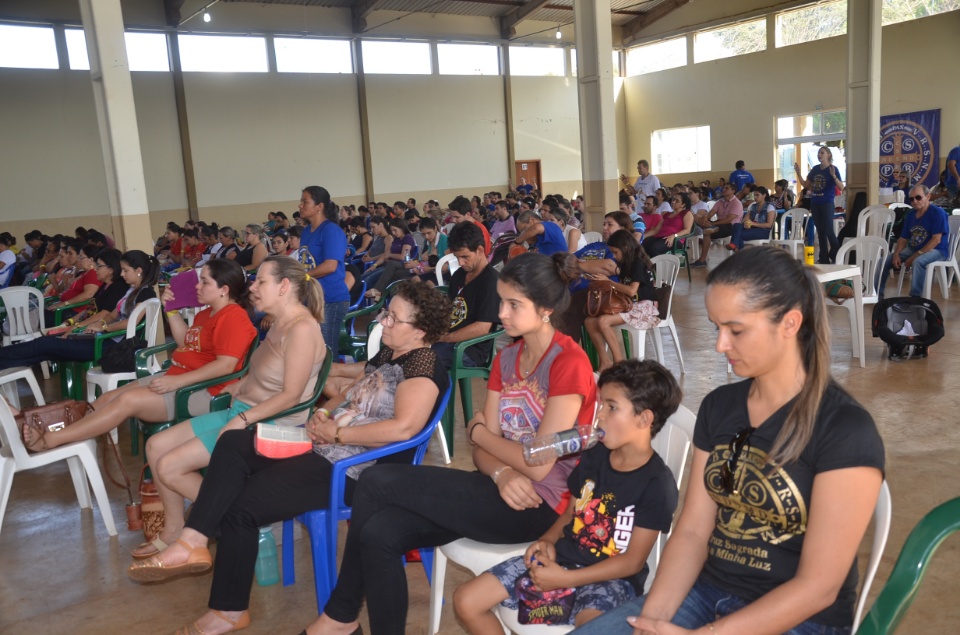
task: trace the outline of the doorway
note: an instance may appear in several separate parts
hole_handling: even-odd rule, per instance
[[[521,178],[524,178],[527,184],[531,185],[542,194],[542,187],[541,160],[517,160],[515,163],[514,188],[515,189],[521,186]]]

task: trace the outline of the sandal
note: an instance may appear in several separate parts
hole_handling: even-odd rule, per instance
[[[230,624],[232,628],[229,632],[241,630],[247,628],[251,623],[249,611],[244,611],[240,617],[236,619],[231,619],[219,610],[211,609],[211,612],[215,614],[218,618]],[[204,631],[199,627],[196,621],[189,625],[176,630],[175,635],[205,635]]]
[[[169,546],[157,536],[153,540],[146,542],[140,544],[135,550],[131,552],[132,557],[138,560],[145,559],[155,555],[167,548]],[[141,550],[148,547],[153,547],[153,550],[146,552]]]
[[[195,575],[205,573],[212,568],[213,561],[209,550],[205,547],[192,547],[180,538],[175,542],[188,550],[187,560],[179,565],[167,566],[156,555],[144,560],[138,560],[130,564],[127,573],[129,578],[138,582],[159,582],[190,574]]]
[[[37,421],[25,421],[21,429],[21,439],[25,447],[29,452],[34,453],[48,450],[49,448],[45,440],[46,427],[41,423]],[[32,441],[28,440],[27,435],[28,432],[33,432],[36,436]]]

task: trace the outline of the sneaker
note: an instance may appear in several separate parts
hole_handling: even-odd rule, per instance
[[[707,263],[704,261],[697,260],[691,263],[690,262],[690,267],[706,267]]]
[[[738,247],[734,244],[733,243],[729,243],[726,245],[726,249],[735,253],[736,252],[738,251]]]

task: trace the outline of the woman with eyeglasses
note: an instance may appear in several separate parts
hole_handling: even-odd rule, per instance
[[[613,634],[676,635],[687,633],[773,635],[848,635],[852,630],[857,592],[857,551],[875,509],[883,477],[884,446],[871,415],[830,377],[830,329],[825,309],[823,288],[812,271],[781,249],[763,246],[740,251],[709,273],[705,298],[708,317],[718,330],[716,347],[745,381],[721,386],[702,401],[695,428],[692,471],[681,514],[667,544],[648,595],[628,603],[575,631],[579,635]]]
[[[362,372],[345,393],[327,402],[307,421],[307,433],[314,443],[313,451],[288,459],[270,459],[254,451],[254,429],[226,431],[215,446],[208,471],[186,525],[175,544],[144,564],[133,563],[128,576],[140,582],[162,581],[187,572],[201,572],[214,566],[208,612],[195,621],[190,632],[219,633],[242,629],[250,624],[249,602],[258,550],[258,527],[285,520],[328,505],[332,464],[340,459],[358,454],[366,449],[407,439],[420,432],[437,410],[440,395],[447,389],[448,375],[429,346],[448,329],[451,306],[448,298],[433,289],[407,282],[401,285],[382,320],[383,332],[381,351],[364,365]],[[253,292],[258,305],[277,294],[272,270],[259,272]],[[297,281],[305,280],[301,266],[290,258],[269,257],[266,267],[285,260],[284,275],[295,270]],[[369,464],[363,464],[348,469],[347,496],[349,500],[358,478]],[[210,537],[218,536],[215,564],[206,548]],[[292,341],[286,346],[300,353],[285,358],[302,358],[305,350]],[[389,460],[410,461],[413,450]],[[285,277],[280,283],[281,290],[288,284]],[[251,414],[250,424],[259,419]]]
[[[587,355],[572,339],[556,330],[553,321],[569,304],[568,284],[580,275],[573,255],[563,251],[550,256],[533,253],[520,255],[506,264],[497,284],[501,320],[506,334],[519,340],[501,351],[494,360],[483,409],[467,423],[476,471],[423,466],[377,465],[365,472],[354,495],[351,521],[337,584],[320,618],[307,628],[309,635],[359,633],[358,616],[365,597],[372,635],[404,634],[407,622],[407,588],[402,556],[408,550],[445,544],[463,536],[488,543],[514,543],[538,539],[566,509],[568,498],[566,482],[578,459],[571,456],[533,467],[523,460],[522,440],[570,429],[575,425],[593,423],[597,387]]]
[[[261,226],[257,224],[248,224],[245,228],[245,237],[246,247],[237,254],[236,260],[248,273],[256,272],[260,265],[270,254],[267,245],[267,238],[266,234]]]

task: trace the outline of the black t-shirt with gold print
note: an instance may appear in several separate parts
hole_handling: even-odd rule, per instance
[[[718,506],[715,528],[709,540],[707,560],[699,578],[751,602],[794,577],[797,571],[808,519],[814,478],[819,473],[838,469],[865,466],[884,470],[884,447],[874,421],[867,411],[833,381],[828,385],[811,440],[798,461],[784,466],[766,463],[766,458],[794,403],[790,401],[754,430],[740,456],[735,475],[735,493],[729,495],[721,485],[721,469],[729,454],[730,441],[749,424],[747,397],[752,381],[747,380],[716,389],[707,396],[700,407],[694,437],[695,447],[709,453],[704,479],[708,493]],[[853,619],[858,574],[855,560],[834,605],[809,618],[814,622],[835,626],[849,626]]]

